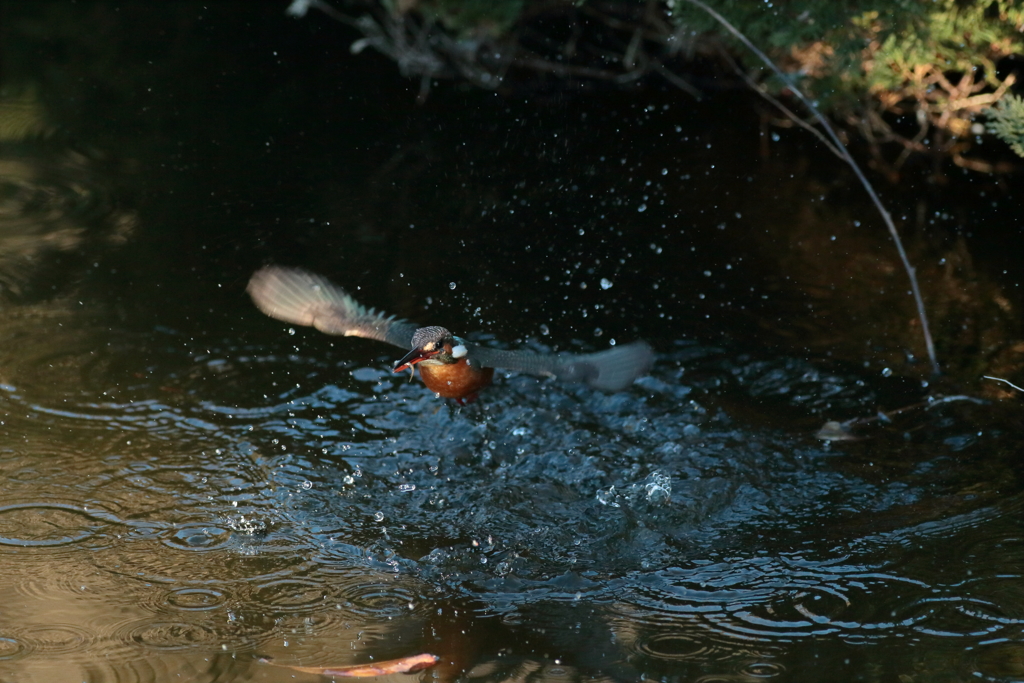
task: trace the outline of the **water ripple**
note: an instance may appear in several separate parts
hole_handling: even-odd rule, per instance
[[[107,525],[107,521],[98,519],[80,506],[48,501],[9,504],[0,506],[0,546],[19,547],[56,547],[78,543],[92,538]]]
[[[172,549],[204,552],[221,550],[229,546],[232,541],[232,530],[212,525],[190,524],[164,530],[162,534],[162,542]]]
[[[344,609],[357,617],[378,620],[407,616],[418,602],[418,596],[403,585],[395,585],[394,583],[376,582],[374,583],[352,583],[338,589],[337,598]]]
[[[162,603],[174,609],[188,612],[195,611],[210,611],[220,608],[226,603],[227,597],[224,592],[208,588],[178,587],[170,591],[163,596]]]
[[[324,581],[307,578],[293,577],[264,582],[258,586],[252,597],[262,605],[275,611],[290,612],[311,612],[329,603],[332,599],[330,589]]]
[[[33,647],[23,639],[10,634],[4,630],[0,630],[0,662],[7,661],[12,661],[26,656],[33,651]]]
[[[64,654],[92,650],[96,643],[97,636],[80,626],[72,624],[50,623],[52,624],[27,626],[21,632],[21,636],[24,640],[33,650],[52,655]]]
[[[782,664],[777,662],[761,660],[749,662],[742,665],[738,672],[741,675],[757,680],[767,680],[784,675],[787,671],[786,667]]]
[[[147,650],[155,650],[168,651],[189,649],[204,645],[218,644],[221,636],[212,628],[203,624],[183,621],[146,621],[124,624],[119,628],[117,636],[125,642],[137,644]]]
[[[690,634],[683,632],[661,632],[639,637],[633,646],[636,652],[658,659],[673,660],[688,660],[711,661],[726,658],[731,650],[723,644],[719,645],[696,633]]]

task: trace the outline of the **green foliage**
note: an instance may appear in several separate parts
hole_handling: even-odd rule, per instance
[[[910,153],[952,154],[955,163],[979,165],[962,157],[976,116],[1005,96],[1014,79],[999,80],[995,64],[1008,55],[1024,53],[1024,0],[702,0],[766,53],[786,76],[769,73],[765,84],[778,92],[795,85],[824,111],[857,126],[869,140],[876,158],[881,158],[881,144],[896,143],[902,147],[897,165]],[[671,56],[684,53],[712,55],[724,48],[755,69],[761,65],[735,37],[693,0],[375,0],[385,12],[351,22],[367,28],[372,44],[399,62],[404,73],[461,76],[491,88],[503,80],[510,65],[526,66],[552,74],[582,74],[610,80],[635,79],[643,69],[657,70],[678,85],[685,82],[664,67]],[[543,19],[550,13],[556,30],[546,34]],[[572,37],[558,23],[566,18],[573,22]],[[901,115],[898,127],[884,113]],[[527,35],[527,45],[516,44]]]
[[[1024,98],[1012,95],[1004,97],[996,107],[986,110],[989,121],[987,126],[988,132],[992,133],[1008,144],[1017,155],[1024,157]]]
[[[812,76],[811,90],[824,100],[834,97],[845,99],[862,97],[865,92],[903,89],[919,67],[932,66],[944,72],[976,71],[977,78],[996,86],[994,61],[1003,56],[1024,50],[1024,4],[1016,0],[797,0],[755,3],[748,0],[705,0],[777,60],[796,53],[817,42],[825,48],[813,71],[803,64],[796,73]],[[685,0],[665,0],[677,26],[700,32],[723,33],[711,18]]]

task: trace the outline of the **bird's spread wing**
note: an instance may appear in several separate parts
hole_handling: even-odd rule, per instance
[[[588,354],[543,355],[530,352],[492,349],[473,345],[469,351],[469,357],[483,366],[496,367],[538,375],[551,376],[563,381],[585,383],[595,388],[607,391],[617,391],[625,389],[637,378],[647,373],[653,364],[654,356],[651,347],[643,341],[614,347],[604,351]]]
[[[406,321],[363,307],[344,291],[324,278],[302,270],[271,266],[267,266],[256,272],[250,280],[247,289],[255,304],[266,315],[285,322],[305,326],[310,326],[332,335],[356,336],[382,341],[407,350],[412,348],[411,339],[417,327]]]
[[[332,335],[357,336],[382,341],[407,350],[413,348],[412,339],[417,327],[411,323],[363,307],[343,290],[322,277],[299,269],[268,266],[255,273],[246,288],[257,307],[268,316],[291,324],[310,326]],[[651,347],[643,342],[636,342],[589,354],[544,355],[531,352],[494,349],[468,344],[470,360],[484,367],[495,367],[537,375],[551,376],[563,381],[580,382],[605,391],[618,391],[626,388],[637,378],[647,373],[653,363],[654,357]]]

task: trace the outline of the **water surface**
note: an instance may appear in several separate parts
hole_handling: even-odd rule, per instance
[[[905,281],[887,237],[843,169],[788,132],[763,157],[758,124],[734,101],[698,105],[652,83],[634,92],[550,94],[520,102],[439,83],[424,107],[414,105],[417,88],[373,55],[348,56],[345,30],[322,19],[287,20],[270,4],[76,6],[58,2],[30,9],[5,4],[6,84],[37,103],[43,120],[21,137],[0,142],[0,474],[0,673],[14,681],[315,680],[286,666],[339,666],[433,651],[443,662],[419,677],[451,680],[798,681],[822,679],[899,681],[1020,680],[1023,603],[1019,396],[974,381],[982,368],[1012,371],[1019,356],[1021,271],[1001,254],[1020,242],[1019,206],[989,178],[955,175],[949,190],[887,189],[935,311],[946,378],[928,378]],[[282,325],[259,314],[243,295],[248,275],[267,261],[302,266],[332,277],[368,305],[468,334],[483,343],[578,351],[646,337],[659,352],[652,374],[617,395],[499,372],[495,386],[469,407],[452,406],[389,370],[395,349]],[[841,441],[815,436],[826,421],[874,417]]]

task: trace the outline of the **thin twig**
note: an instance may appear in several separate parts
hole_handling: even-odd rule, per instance
[[[655,61],[650,65],[654,70],[676,87],[691,95],[695,100],[699,101],[703,100],[703,94],[697,89],[689,83],[665,67],[662,63]]]
[[[743,34],[721,15],[700,0],[686,0],[710,15],[768,66],[777,76],[787,83],[790,89],[815,117],[841,152],[844,159],[855,173],[882,217],[894,241],[901,260],[908,275],[921,324],[927,352],[934,374],[939,374],[940,370],[915,269],[910,262],[893,221],[871,184],[841,141],[833,128],[817,108],[790,80],[784,72]]]
[[[723,51],[722,55],[730,64],[736,73],[748,86],[785,115],[789,119],[815,136],[836,156],[845,161],[843,154],[821,132],[808,122],[789,109],[759,84],[754,81],[736,62],[728,53]]]
[[[522,54],[515,56],[513,61],[516,65],[525,67],[542,72],[548,72],[560,76],[574,76],[599,80],[617,81],[625,75],[632,75],[633,71],[623,74],[597,68],[558,63],[539,57]],[[638,72],[636,77],[642,76],[642,72]]]
[[[1024,392],[1024,388],[1022,388],[1012,383],[1005,379],[1000,378],[991,376],[983,376],[984,379],[989,379],[1007,384],[1018,391]]]

